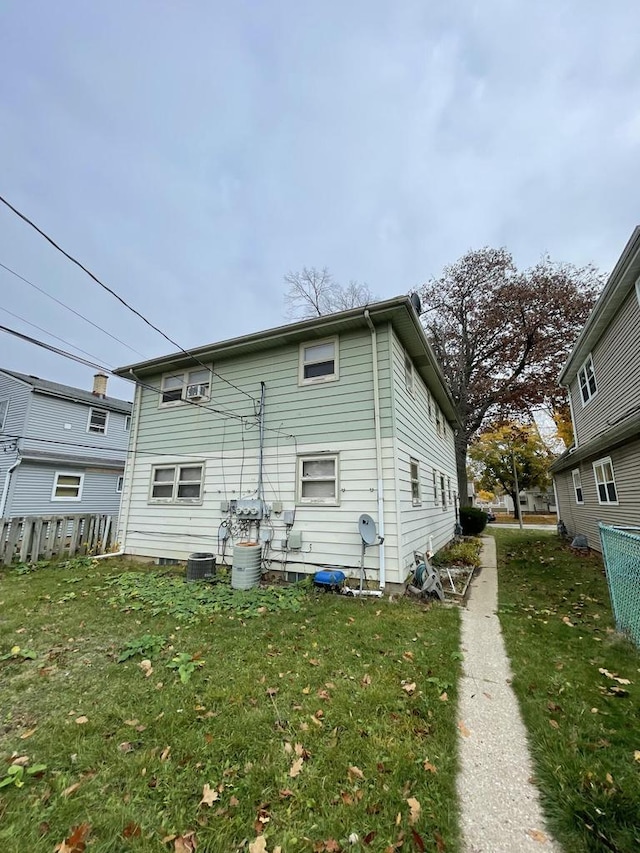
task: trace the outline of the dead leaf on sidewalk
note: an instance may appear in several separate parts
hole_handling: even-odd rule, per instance
[[[467,727],[463,721],[459,721],[457,725],[461,735],[466,738],[471,736],[471,732]]]
[[[533,840],[542,844],[546,843],[547,837],[544,832],[536,829],[528,829],[527,833]]]

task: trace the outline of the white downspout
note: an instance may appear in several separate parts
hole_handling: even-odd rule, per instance
[[[385,534],[384,521],[384,486],[382,456],[382,448],[380,414],[379,380],[378,367],[377,333],[367,308],[364,310],[364,317],[370,329],[372,346],[373,380],[375,437],[376,450],[377,496],[378,518],[378,533],[383,541]],[[382,540],[379,549],[379,590],[384,591],[386,580],[385,546]]]
[[[121,506],[121,519],[119,519],[119,539],[121,539],[121,545],[122,553],[124,553],[128,521],[132,501],[134,470],[135,466],[135,450],[137,445],[137,441],[139,428],[142,388],[136,384],[136,388],[134,400],[134,408],[127,457],[125,463],[123,486],[123,504],[124,502],[124,489],[128,484],[126,511]]]
[[[4,517],[4,513],[9,490],[12,473],[16,470],[21,463],[22,459],[19,456],[17,459],[7,470],[1,498],[0,499],[0,519]]]

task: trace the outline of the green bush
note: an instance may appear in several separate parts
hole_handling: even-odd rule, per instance
[[[480,540],[466,540],[452,543],[435,554],[431,560],[432,564],[438,567],[444,567],[454,565],[462,565],[476,567],[480,567]]]
[[[479,535],[485,529],[487,522],[487,516],[485,512],[476,507],[460,507],[460,521],[464,535],[469,536]]]

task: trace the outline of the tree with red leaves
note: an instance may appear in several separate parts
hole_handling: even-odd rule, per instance
[[[605,277],[594,267],[554,263],[546,256],[530,269],[518,270],[510,253],[505,249],[484,248],[468,252],[452,265],[445,267],[440,277],[429,281],[420,290],[424,311],[422,318],[427,335],[443,370],[454,400],[462,426],[456,433],[456,460],[461,504],[468,503],[466,462],[469,443],[487,421],[527,414],[543,403],[558,402],[562,399],[557,383],[558,374],[591,310]]]

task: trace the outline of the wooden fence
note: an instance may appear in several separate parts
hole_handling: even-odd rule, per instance
[[[10,565],[15,559],[21,562],[34,562],[42,558],[46,559],[56,556],[68,556],[106,553],[114,547],[118,517],[107,515],[79,515],[17,517],[9,519],[0,519],[0,564]]]

